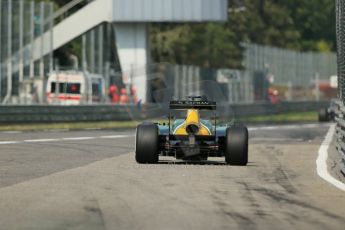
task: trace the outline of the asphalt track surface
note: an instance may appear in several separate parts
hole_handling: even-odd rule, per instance
[[[170,158],[162,158],[159,165],[138,165],[134,159],[134,130],[110,131],[92,130],[61,132],[0,133],[0,229],[170,229],[345,229],[345,193],[323,180],[317,175],[315,162],[319,148],[329,128],[329,124],[264,127],[250,127],[249,165],[245,167],[226,166],[223,158],[212,158],[208,163],[198,164],[185,164]]]

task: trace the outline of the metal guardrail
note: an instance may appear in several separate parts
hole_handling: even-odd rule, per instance
[[[143,119],[146,117],[144,113],[141,113],[139,109],[135,106],[131,106],[119,105],[115,106],[105,105],[72,106],[46,106],[42,105],[24,106],[0,106],[0,123],[39,123],[62,122],[91,121],[107,121],[114,120],[118,121],[137,120]]]
[[[149,104],[140,108],[135,105],[85,105],[75,106],[33,105],[29,106],[21,105],[12,105],[0,106],[0,124],[19,123],[40,123],[63,122],[90,121],[119,121],[142,120],[167,116],[167,106],[162,104]],[[272,105],[273,104],[251,104],[233,105],[229,106],[230,115],[229,119],[236,118],[243,116],[276,114],[288,112],[295,112],[316,111],[320,108],[326,107],[329,102],[310,102],[284,102]]]
[[[337,101],[338,109],[334,112],[336,112],[336,118],[335,118],[337,123],[336,130],[336,138],[337,142],[336,144],[336,148],[342,158],[342,163],[343,163],[341,167],[341,171],[345,176],[345,119],[344,121],[345,115],[345,106],[343,102],[339,100]]]
[[[282,102],[275,104],[262,103],[248,104],[243,104],[233,105],[229,107],[234,111],[235,117],[257,115],[270,115],[283,113],[294,112],[300,112],[317,111],[321,108],[327,107],[330,103],[327,101],[303,101],[299,102]]]

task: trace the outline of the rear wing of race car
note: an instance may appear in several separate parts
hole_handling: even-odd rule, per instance
[[[216,110],[216,102],[206,101],[171,101],[170,104],[169,108],[172,109],[178,110],[179,109],[183,110],[187,109],[191,109],[208,110]]]

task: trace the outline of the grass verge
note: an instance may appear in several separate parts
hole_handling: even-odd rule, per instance
[[[280,114],[260,116],[251,116],[240,118],[239,120],[244,122],[259,123],[274,123],[295,122],[314,122],[318,121],[318,116],[317,112],[313,111],[311,112],[296,112]]]
[[[29,131],[50,130],[58,130],[67,129],[71,130],[86,129],[113,129],[130,128],[134,128],[141,122],[137,121],[102,121],[98,122],[79,122],[69,123],[71,122],[63,123],[54,123],[32,124],[0,124],[0,131]]]

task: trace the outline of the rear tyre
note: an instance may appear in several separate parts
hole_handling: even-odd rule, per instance
[[[157,163],[159,158],[159,142],[158,129],[157,125],[150,123],[142,123],[144,124],[140,124],[137,128],[136,137],[136,148],[135,153],[136,161],[141,164],[147,163],[152,164]]]
[[[245,126],[241,125],[237,125],[235,126],[230,127],[226,130],[225,151],[225,160],[227,164],[234,165],[243,166],[247,165],[248,161],[248,130]]]
[[[319,110],[319,114],[318,118],[319,116],[319,121],[322,122],[326,122],[330,120],[329,117],[328,110],[327,108],[323,108]]]

